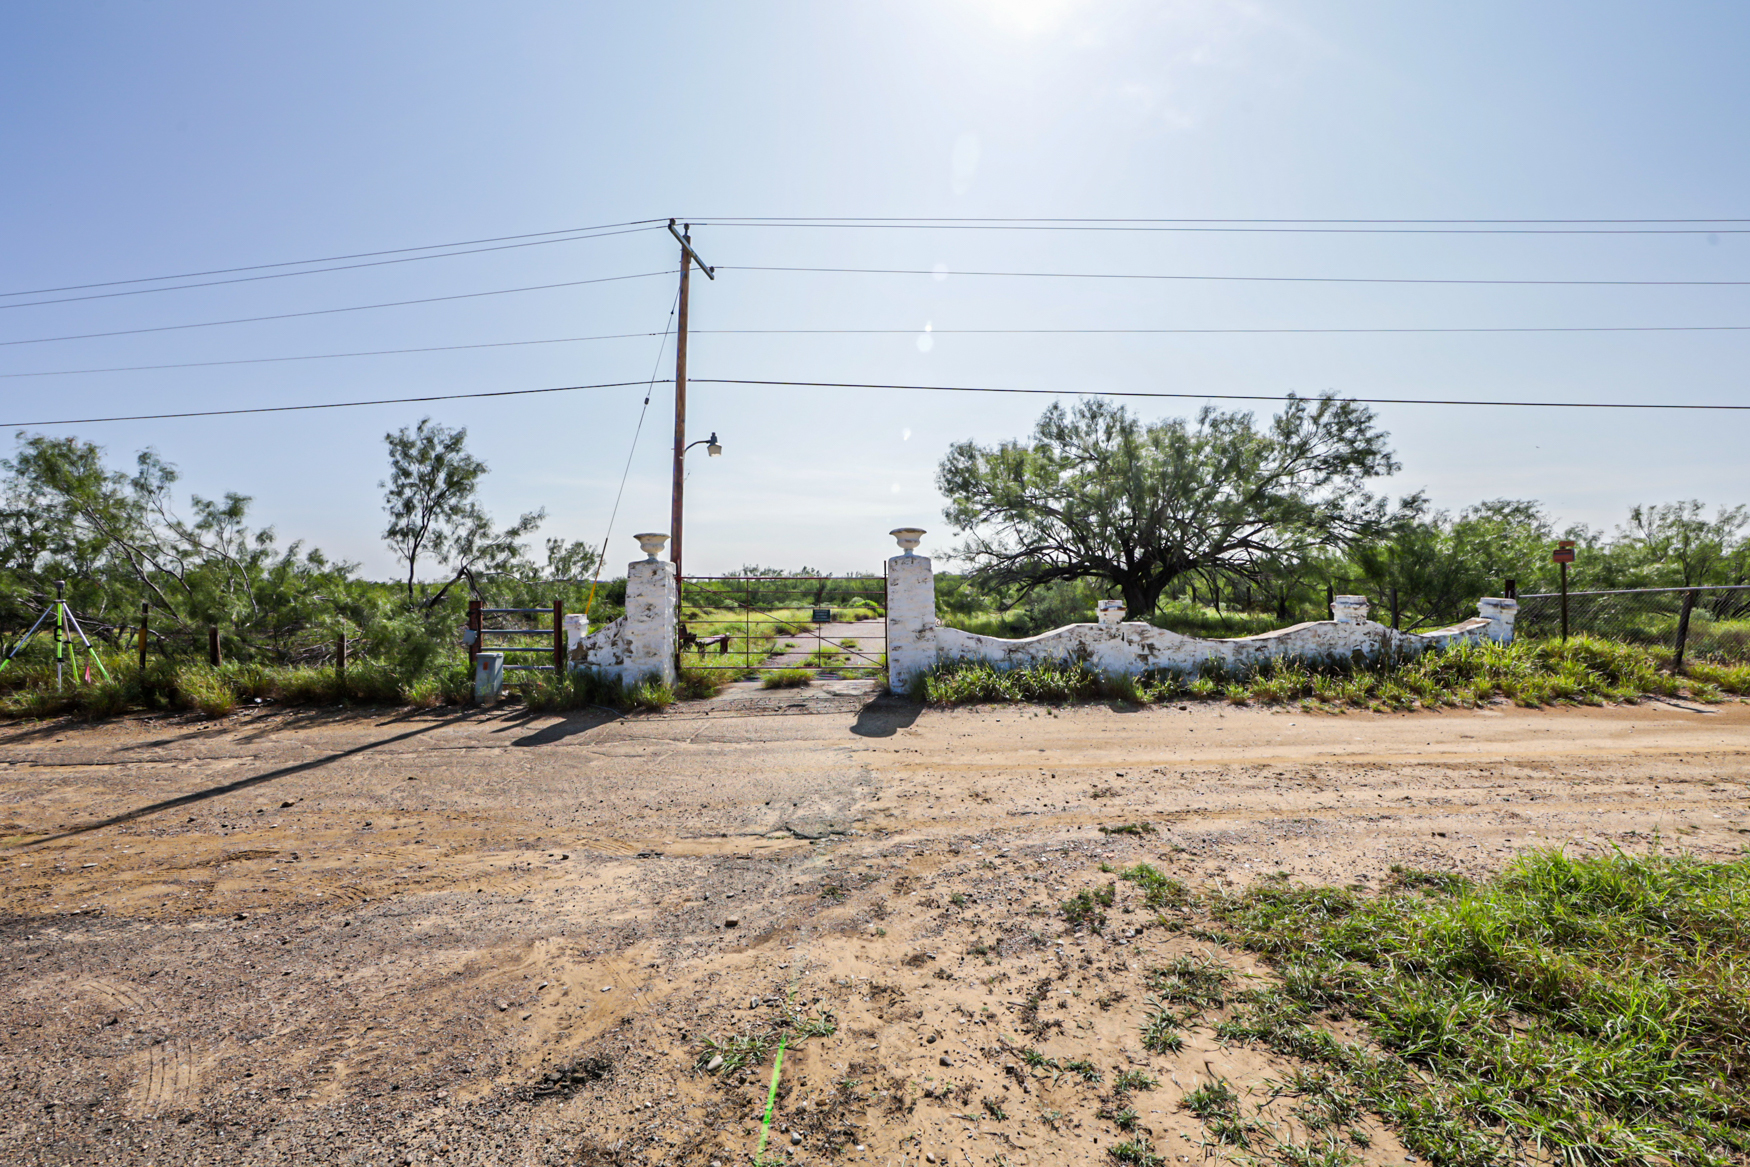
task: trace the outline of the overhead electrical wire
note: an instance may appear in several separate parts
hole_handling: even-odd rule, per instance
[[[34,295],[182,279],[304,265],[444,249],[528,239],[537,239],[543,236],[566,235],[631,227],[659,226],[668,220],[661,218],[598,225],[541,232],[483,238],[430,245],[371,251],[290,261],[179,273],[152,277],[142,277],[82,284],[22,290],[0,293],[0,298]]]
[[[900,390],[935,392],[1199,400],[1280,401],[1317,399],[1303,394],[1251,394],[994,387],[689,377],[689,383],[774,387]],[[0,422],[0,428],[165,420],[363,407],[368,406],[547,394],[665,383],[669,379],[636,381],[406,397],[311,404],[188,411],[158,414]],[[1648,403],[1388,398],[1374,398],[1340,395],[1341,400],[1370,404],[1579,409],[1710,411],[1750,411],[1750,405],[1723,405],[1662,402]]]
[[[284,271],[191,283],[175,284],[41,300],[31,300],[0,304],[0,310],[86,301],[268,280],[397,264],[539,246],[554,243],[584,241],[658,229],[649,225],[621,230],[605,231],[589,234],[447,251],[429,255],[417,255],[293,271]]]
[[[1198,392],[1180,392],[1037,389],[990,387],[710,378],[688,377],[689,383],[782,387],[808,387],[1034,395],[1261,401],[1315,400],[1303,394],[1249,395]],[[1724,405],[1669,403],[1640,403],[1374,398],[1345,395],[1338,395],[1340,400],[1366,404],[1396,404],[1421,405],[1654,410],[1750,411],[1750,405]]]
[[[151,333],[333,314],[381,308],[415,305],[533,291],[546,290],[671,275],[669,271],[660,271],[546,284],[378,303],[240,318],[61,336],[0,341],[0,347]]]
[[[929,335],[1324,335],[1613,333],[1750,332],[1750,325],[1652,325],[1648,326],[1536,326],[1296,328],[1099,328],[931,329]],[[0,379],[166,370],[502,348],[643,338],[660,335],[654,331],[465,344],[158,364],[0,373]],[[921,331],[915,327],[903,328],[690,329],[692,336],[767,335],[916,335]]]
[[[959,276],[1208,282],[1315,283],[1416,285],[1557,286],[1664,286],[1731,287],[1750,286],[1750,280],[1639,280],[1439,278],[1209,275],[1203,274],[1099,273],[1025,271],[908,269],[722,264],[715,270],[799,273]]]
[[[533,395],[645,385],[645,380],[525,389],[425,395],[396,398],[213,410],[201,410],[159,414],[0,423],[0,428],[101,423],[129,421],[162,420],[351,408],[380,405]]]
[[[692,226],[715,227],[962,230],[1081,231],[1185,233],[1553,235],[1750,234],[1750,227],[1721,224],[1750,224],[1746,219],[1552,220],[1340,219],[1137,219],[1107,218],[826,218],[737,216],[719,217],[699,216],[691,218]]]

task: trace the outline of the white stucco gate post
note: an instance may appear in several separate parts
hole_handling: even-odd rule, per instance
[[[674,563],[655,558],[669,536],[657,533],[635,535],[647,557],[628,565],[624,616],[589,634],[583,614],[566,615],[567,655],[570,669],[592,669],[629,686],[653,679],[672,685],[677,679],[679,596]]]
[[[899,528],[891,532],[903,550],[902,554],[888,559],[886,566],[886,643],[889,689],[896,693],[904,693],[915,678],[927,672],[935,663],[936,602],[931,559],[914,553],[925,531],[917,528]]]

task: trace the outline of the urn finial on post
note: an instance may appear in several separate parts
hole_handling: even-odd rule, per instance
[[[647,562],[656,562],[658,554],[662,551],[669,538],[668,533],[640,533],[633,536],[647,556]]]
[[[927,532],[923,529],[912,527],[900,527],[889,532],[894,537],[906,556],[913,556],[921,541],[922,536]]]

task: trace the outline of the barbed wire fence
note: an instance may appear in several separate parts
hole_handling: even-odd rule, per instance
[[[1568,592],[1568,634],[1588,634],[1668,651],[1674,668],[1680,668],[1685,659],[1727,663],[1750,663],[1750,585],[1683,588],[1659,588]],[[1561,593],[1519,594],[1517,635],[1530,639],[1556,639],[1562,635],[1562,597]]]

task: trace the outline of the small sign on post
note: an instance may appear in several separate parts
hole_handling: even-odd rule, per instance
[[[1552,560],[1560,566],[1561,580],[1561,636],[1564,644],[1569,634],[1568,577],[1568,565],[1575,561],[1575,540],[1561,540],[1552,554]]]
[[[821,608],[817,607],[812,610],[812,622],[819,624],[832,622],[832,610],[829,608]]]

